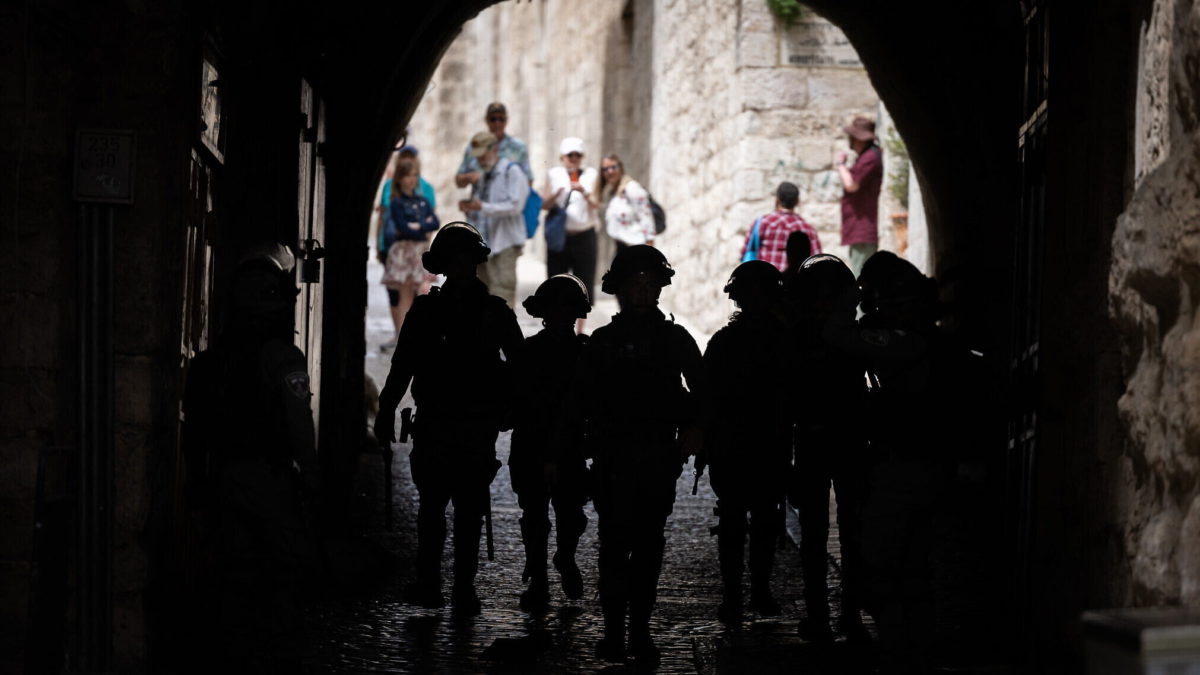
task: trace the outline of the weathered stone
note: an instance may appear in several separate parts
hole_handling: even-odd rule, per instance
[[[1136,188],[1113,234],[1109,291],[1110,311],[1121,339],[1125,389],[1117,407],[1127,430],[1129,466],[1125,497],[1118,504],[1126,555],[1134,558],[1132,583],[1148,601],[1169,604],[1195,600],[1200,582],[1200,529],[1197,505],[1200,500],[1200,298],[1191,282],[1200,270],[1192,245],[1200,212],[1200,159],[1193,153],[1167,153],[1168,148],[1196,147],[1200,140],[1196,127],[1188,128],[1186,107],[1173,104],[1191,95],[1195,79],[1187,65],[1200,57],[1200,17],[1182,12],[1183,0],[1158,0],[1142,37],[1137,108]],[[1186,26],[1176,25],[1173,19],[1187,16]],[[1188,511],[1181,515],[1174,505],[1182,504]]]
[[[778,41],[774,33],[746,33],[740,36],[737,46],[738,67],[772,67],[778,65],[779,58],[778,53]]]
[[[829,170],[815,173],[812,177],[811,190],[811,201],[819,203],[839,202],[843,194],[843,190],[840,177],[836,171]]]
[[[869,85],[865,71],[858,69],[807,69],[808,99],[808,107],[815,109],[824,109],[834,111],[846,111],[873,114],[878,98]]]
[[[807,71],[798,69],[768,68],[761,69],[745,68],[738,73],[738,93],[743,109],[766,109],[784,107],[802,107],[808,103],[809,97]]]
[[[31,430],[43,430],[52,428],[59,419],[59,413],[54,406],[59,399],[59,381],[54,372],[36,368],[13,367],[0,369],[0,401],[5,402],[0,407],[0,431],[14,430],[25,433]]]
[[[155,418],[157,402],[154,396],[153,359],[149,357],[140,357],[121,356],[116,359],[115,380],[116,415],[121,424],[150,426]]]
[[[1169,91],[1174,3],[1170,0],[1156,0],[1150,20],[1141,35],[1140,57],[1138,61],[1137,90],[1142,93],[1137,98],[1135,111],[1134,160],[1135,186],[1164,161],[1170,151],[1170,95]]]
[[[5,525],[0,531],[0,550],[5,551],[5,556],[14,559],[29,559],[33,544],[34,518],[34,501],[29,494],[0,497],[0,518]]]
[[[801,213],[812,226],[820,231],[840,232],[841,218],[840,203],[810,203],[804,204],[801,208]]]
[[[743,195],[757,195],[762,193],[766,189],[763,172],[756,169],[744,169],[739,171],[735,174],[734,187],[736,194]]]
[[[832,168],[834,153],[834,143],[830,140],[818,140],[799,140],[794,145],[794,155],[795,161],[802,170],[809,171],[827,170]]]

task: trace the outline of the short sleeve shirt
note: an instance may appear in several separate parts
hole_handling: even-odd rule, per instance
[[[852,193],[848,192],[843,195],[841,202],[842,220],[841,233],[843,246],[864,243],[876,243],[878,239],[878,205],[883,173],[881,150],[873,145],[861,154],[849,171],[855,182],[859,184],[859,189]]]
[[[506,159],[519,166],[525,174],[528,180],[532,180],[532,171],[529,161],[527,148],[525,143],[514,136],[506,134],[500,141],[498,145],[498,153],[501,158]],[[472,172],[483,172],[478,160],[471,155],[471,147],[469,143],[464,151],[463,159],[456,173],[460,174]]]

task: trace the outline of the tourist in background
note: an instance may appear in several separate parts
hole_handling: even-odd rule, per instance
[[[567,137],[560,144],[560,158],[563,165],[549,168],[543,208],[552,211],[556,208],[565,211],[565,237],[559,250],[551,242],[547,225],[547,276],[551,277],[559,274],[572,273],[584,282],[589,297],[593,297],[597,253],[596,226],[598,219],[598,172],[593,168],[583,168],[585,148],[581,138]],[[577,331],[582,331],[584,323],[582,319],[577,322]],[[545,219],[550,222],[553,213]]]
[[[616,154],[610,154],[601,159],[601,202],[607,233],[616,243],[618,252],[629,246],[643,244],[653,245],[655,234],[655,224],[650,205],[649,194],[643,186],[626,174],[622,161]]]
[[[842,223],[841,228],[842,244],[849,247],[848,263],[857,278],[866,260],[878,250],[878,206],[883,174],[882,152],[877,143],[875,133],[875,123],[868,118],[858,116],[845,129],[851,149],[858,155],[852,167],[847,167],[847,152],[839,151],[834,158],[844,192],[841,202]]]
[[[497,139],[499,157],[510,161],[519,166],[531,183],[532,181],[532,170],[529,163],[527,145],[520,139],[505,133],[508,119],[505,104],[498,102],[492,102],[487,107],[484,118],[489,132]],[[456,186],[462,188],[476,184],[486,170],[479,164],[478,157],[472,153],[473,144],[469,143],[464,151],[463,158],[455,177]]]
[[[479,277],[488,287],[491,293],[505,299],[511,308],[515,304],[516,284],[516,262],[522,251],[527,236],[523,210],[530,189],[527,177],[517,164],[500,156],[498,139],[490,132],[479,132],[472,138],[471,151],[483,172],[474,186],[472,199],[459,202],[459,209],[468,214],[491,251],[487,261],[479,267]]]
[[[777,188],[775,195],[775,207],[772,212],[759,217],[749,231],[740,258],[744,262],[750,260],[763,260],[772,264],[782,272],[786,270],[788,261],[787,242],[792,232],[801,231],[806,235],[810,244],[810,254],[817,254],[822,251],[816,231],[795,211],[799,201],[799,189],[795,184],[788,182],[781,182]]]
[[[425,281],[426,274],[420,258],[427,248],[428,233],[437,230],[439,222],[429,201],[419,193],[419,162],[413,157],[404,157],[402,152],[396,161],[391,184],[385,192],[388,208],[381,234],[381,250],[387,250],[384,273],[380,282],[387,287],[392,318],[397,336],[420,285]],[[396,343],[395,337],[380,347],[384,350],[393,348]]]

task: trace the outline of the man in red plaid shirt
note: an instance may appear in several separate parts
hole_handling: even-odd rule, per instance
[[[775,210],[762,216],[759,223],[759,246],[756,259],[771,263],[782,272],[787,268],[786,242],[792,232],[803,231],[811,243],[811,256],[822,252],[817,233],[795,210],[799,200],[799,191],[795,183],[783,182],[777,187]],[[753,234],[753,225],[743,246],[740,259],[744,259],[747,248],[750,244]]]

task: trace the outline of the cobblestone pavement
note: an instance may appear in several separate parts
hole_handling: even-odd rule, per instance
[[[393,531],[382,531],[382,464],[378,455],[363,455],[356,489],[366,536],[384,565],[378,580],[329,593],[308,609],[302,660],[310,672],[562,673],[567,672],[633,672],[633,666],[606,664],[592,654],[603,629],[595,586],[597,549],[595,512],[588,506],[589,526],[580,543],[578,558],[589,591],[581,601],[568,601],[557,586],[557,575],[551,568],[551,611],[538,617],[517,609],[523,558],[518,525],[519,511],[505,464],[491,487],[496,561],[487,562],[481,545],[481,565],[477,585],[483,604],[483,615],[465,620],[450,617],[450,609],[427,610],[402,603],[399,590],[413,578],[417,498],[409,472],[407,447],[398,445],[394,467]],[[749,613],[743,626],[733,630],[715,620],[720,590],[715,538],[708,529],[716,524],[714,496],[704,476],[697,496],[691,496],[692,472],[688,466],[678,481],[675,509],[667,525],[667,549],[652,628],[662,652],[660,673],[872,673],[873,649],[840,642],[826,646],[804,643],[795,631],[804,610],[798,551],[789,541],[777,555],[773,589],[784,610],[782,617],[764,618]],[[366,366],[369,376],[382,385],[391,354],[381,354],[378,345],[392,336],[385,295],[378,283],[380,267],[371,261]],[[489,661],[482,652],[497,639],[526,637],[537,631],[547,631],[551,645],[535,662],[520,664]],[[543,267],[522,258],[518,298],[525,298],[544,277]],[[830,544],[833,617],[838,617],[836,594],[838,587],[836,523],[831,523]],[[616,306],[611,299],[602,299],[589,319],[589,328],[605,324]],[[444,579],[450,579],[452,528],[444,554]],[[527,336],[539,329],[535,321],[517,309]],[[506,462],[509,448],[509,433],[501,434],[497,454]],[[708,336],[696,336],[703,346]]]

